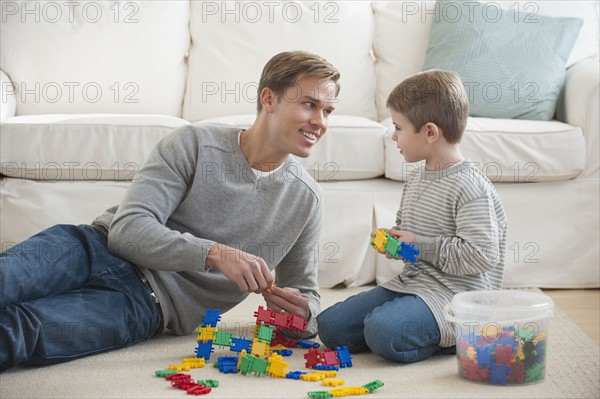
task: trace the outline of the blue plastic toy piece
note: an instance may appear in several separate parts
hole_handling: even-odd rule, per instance
[[[231,338],[231,340],[232,344],[230,348],[231,351],[241,352],[242,350],[246,350],[246,352],[251,352],[251,351],[250,347],[252,343],[252,340],[246,339],[244,338],[246,337],[242,337],[238,338],[235,337]]]
[[[293,372],[288,372],[285,377],[285,378],[290,379],[294,379],[298,380],[300,379],[300,375],[307,374],[306,372],[300,371],[291,371]]]
[[[220,372],[225,373],[237,373],[238,371],[237,367],[238,357],[230,356],[232,357],[219,357],[217,360],[217,365]]]
[[[205,360],[209,360],[212,352],[213,352],[212,341],[198,341],[198,346],[195,350],[196,356],[198,358],[204,358]]]
[[[395,256],[400,257],[406,262],[416,262],[416,258],[421,252],[416,248],[415,248],[413,244],[409,243],[402,242],[399,249],[397,251]]]
[[[352,367],[352,363],[351,356],[350,354],[347,346],[344,346],[340,347],[336,347],[336,349],[338,353],[338,358],[340,362],[340,367],[344,368],[345,367]]]
[[[276,353],[283,357],[287,357],[292,355],[293,353],[293,351],[289,349],[277,349],[273,350],[273,353]]]
[[[316,364],[318,365],[314,365],[312,368],[316,370],[333,370],[338,371],[339,369],[339,367],[332,365]]]
[[[318,342],[310,340],[304,339],[302,340],[300,340],[296,341],[296,346],[300,347],[305,349],[314,348],[316,349],[320,347],[320,344]]]
[[[217,323],[220,319],[220,309],[216,308],[218,309],[207,309],[203,319],[203,326],[209,326],[216,327]]]

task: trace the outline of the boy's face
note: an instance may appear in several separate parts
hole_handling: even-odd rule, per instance
[[[315,77],[307,76],[300,79],[277,98],[272,107],[269,130],[276,148],[281,154],[292,154],[304,158],[309,156],[313,147],[321,138],[327,130],[329,115],[333,112],[336,101],[336,85],[332,81]]]
[[[426,158],[425,150],[426,148],[426,135],[423,131],[425,127],[422,128],[421,131],[417,131],[414,126],[404,115],[397,111],[391,110],[391,114],[394,127],[394,131],[392,138],[397,144],[397,146],[407,162],[411,163],[420,161]]]

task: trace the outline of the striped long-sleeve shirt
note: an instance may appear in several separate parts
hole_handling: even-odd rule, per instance
[[[488,289],[501,289],[503,279],[507,228],[507,220],[499,196],[491,182],[468,159],[460,163],[439,171],[430,171],[420,168],[414,172],[406,179],[395,229],[416,233],[415,245],[421,252],[415,263],[407,263],[400,274],[381,286],[393,291],[417,295],[426,302],[436,318],[441,334],[440,346],[447,347],[455,345],[455,334],[451,325],[444,320],[443,309],[456,293],[469,290]]]

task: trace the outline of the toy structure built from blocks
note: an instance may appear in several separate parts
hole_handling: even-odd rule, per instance
[[[371,240],[371,246],[381,252],[385,252],[394,258],[401,259],[405,262],[416,262],[417,257],[421,252],[410,243],[399,242],[397,238],[383,230],[377,230]]]
[[[336,350],[327,349],[320,351],[318,342],[307,340],[288,340],[281,330],[305,332],[307,321],[295,315],[274,312],[270,309],[260,306],[254,314],[256,321],[253,338],[237,337],[232,333],[220,331],[217,325],[220,319],[220,309],[208,309],[197,331],[196,357],[184,359],[182,363],[170,365],[168,370],[157,370],[154,375],[168,379],[174,387],[184,390],[189,394],[204,395],[220,384],[214,380],[199,380],[195,382],[190,375],[180,372],[203,367],[210,357],[215,345],[221,348],[228,347],[230,351],[238,352],[238,356],[219,356],[213,366],[223,373],[265,375],[277,378],[284,378],[308,381],[323,381],[323,385],[337,388],[326,391],[308,392],[310,398],[324,398],[353,395],[367,394],[384,385],[378,380],[362,386],[346,387],[336,387],[344,384],[344,380],[336,379],[339,367],[352,367],[351,357],[347,347],[337,347]],[[304,355],[306,362],[305,366],[315,370],[310,372],[289,369],[289,365],[282,357],[291,355],[290,347],[308,348],[308,353]]]

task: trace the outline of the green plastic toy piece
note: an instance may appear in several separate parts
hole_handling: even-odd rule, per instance
[[[207,387],[211,388],[218,387],[219,385],[219,380],[207,379],[205,380],[197,380],[197,383],[205,385]]]
[[[376,380],[363,385],[364,389],[365,388],[370,391],[368,392],[370,393],[377,389],[382,387],[384,384],[383,382],[379,380]]]
[[[155,371],[155,376],[163,378],[169,375],[177,373],[177,371],[175,370],[159,370]]]
[[[311,398],[316,399],[323,399],[332,398],[333,396],[334,395],[327,391],[311,391],[313,392],[308,392],[308,396]]]

